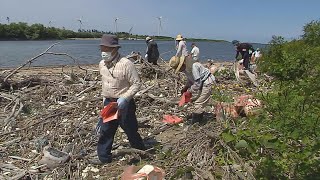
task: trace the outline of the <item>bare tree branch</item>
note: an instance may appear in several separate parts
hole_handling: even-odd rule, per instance
[[[58,44],[60,43],[55,43],[52,45],[43,52],[32,58],[26,61],[25,63],[21,65],[17,68],[11,71],[11,73],[4,78],[4,82],[6,82],[8,79],[9,78],[14,74],[18,72],[18,70],[19,70],[28,64],[31,64],[33,61],[42,56],[47,52],[53,47]]]
[[[60,53],[48,52],[51,48],[60,43],[58,42],[53,44],[43,52],[32,58],[28,60],[23,64],[21,65],[17,68],[13,70],[5,77],[3,81],[6,82],[7,82],[8,78],[9,78],[14,74],[18,72],[18,71],[24,67],[29,64],[30,65],[38,58],[46,54],[55,55],[59,55],[66,56],[72,59],[75,64],[77,64],[77,67],[80,67],[78,68],[87,72],[88,71],[98,72],[98,70],[88,69],[84,69],[86,68],[81,67],[77,59],[66,53]]]

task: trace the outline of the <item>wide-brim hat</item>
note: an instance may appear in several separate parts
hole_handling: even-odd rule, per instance
[[[175,69],[175,73],[178,73],[180,70],[185,61],[186,58],[183,58],[174,56],[170,59],[169,64],[169,66],[174,69]]]
[[[176,36],[176,40],[178,41],[179,40],[183,40],[182,34],[181,36],[180,34]]]
[[[101,39],[101,41],[100,45],[110,47],[122,47],[119,44],[119,40],[117,36],[116,35],[108,34],[104,34]]]

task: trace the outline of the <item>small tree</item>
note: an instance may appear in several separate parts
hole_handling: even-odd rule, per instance
[[[320,44],[320,22],[318,21],[313,21],[304,26],[304,35],[302,36],[305,41],[309,44],[313,46],[319,46]]]

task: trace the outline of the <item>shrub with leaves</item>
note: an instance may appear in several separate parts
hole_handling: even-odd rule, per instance
[[[239,149],[239,153],[243,158],[257,162],[255,170],[257,178],[264,179],[320,179],[320,34],[320,21],[312,21],[304,27],[304,33],[301,39],[288,42],[281,37],[273,37],[271,42],[263,57],[259,62],[259,69],[263,72],[275,78],[270,84],[272,91],[258,93],[259,98],[263,100],[265,104],[265,111],[257,117],[251,119],[245,122],[239,122],[240,127],[236,132],[226,131],[220,135],[227,143],[235,149]]]
[[[320,177],[320,152],[319,150],[320,120],[320,38],[319,34],[320,30],[320,21],[313,21],[304,27],[304,33],[301,39],[288,42],[284,41],[282,37],[274,37],[272,41],[269,49],[259,65],[262,71],[276,78],[272,83],[273,87],[273,91],[266,93],[261,93],[261,96],[266,103],[266,111],[269,115],[259,121],[268,128],[276,130],[276,134],[278,143],[274,148],[273,154],[269,154],[265,156],[257,172],[262,177],[268,176],[272,170],[278,169],[278,172],[273,172],[276,178],[287,177],[285,178],[304,179]]]

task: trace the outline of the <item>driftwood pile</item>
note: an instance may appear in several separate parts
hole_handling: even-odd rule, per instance
[[[173,73],[164,62],[159,66],[155,66],[145,63],[136,65],[143,83],[141,90],[137,94],[135,98],[137,105],[137,115],[140,127],[139,131],[149,150],[143,151],[130,148],[125,133],[119,128],[115,138],[114,147],[114,161],[106,166],[95,166],[88,164],[87,159],[96,155],[96,147],[97,139],[95,128],[102,107],[101,86],[101,80],[96,65],[89,65],[85,67],[75,66],[65,66],[28,69],[24,66],[37,59],[33,58],[20,68],[0,71],[0,164],[0,179],[87,179],[117,179],[125,167],[131,164],[139,165],[150,164],[163,168],[166,173],[166,178],[180,179],[214,179],[220,177],[234,179],[253,179],[251,167],[245,163],[241,159],[219,136],[223,129],[222,120],[216,120],[213,107],[215,101],[209,106],[203,123],[192,125],[181,124],[177,125],[169,125],[162,122],[163,114],[177,115],[185,120],[192,110],[192,106],[178,107],[179,94],[184,81],[183,75]],[[219,166],[216,162],[216,156],[220,149],[225,149],[226,157],[234,160],[238,165]],[[220,75],[217,86],[232,87],[237,83],[234,79]],[[246,93],[245,88],[239,88],[232,93],[239,94]],[[71,56],[63,53],[48,53],[49,48],[43,54],[65,55],[74,60]],[[232,69],[231,65],[225,65],[227,71]],[[58,158],[52,161],[50,155]]]

